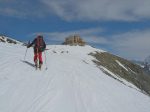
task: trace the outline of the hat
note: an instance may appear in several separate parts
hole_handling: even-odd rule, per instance
[[[43,38],[43,36],[41,35],[37,35],[37,38]]]

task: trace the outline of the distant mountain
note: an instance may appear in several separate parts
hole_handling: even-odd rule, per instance
[[[144,70],[148,73],[150,74],[150,56],[148,56],[144,61]]]
[[[149,65],[150,65],[150,56],[149,56],[143,61],[146,63]]]
[[[144,62],[144,61],[131,60],[131,62],[132,62],[142,67],[143,69],[145,65]]]
[[[6,36],[2,35],[0,35],[0,42],[13,44],[21,44],[23,43],[19,41]]]
[[[148,57],[143,61],[132,60],[130,61],[142,67],[145,73],[149,75],[150,75],[150,57]]]

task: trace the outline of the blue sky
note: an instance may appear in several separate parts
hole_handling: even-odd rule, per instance
[[[70,35],[79,34],[86,41],[91,45],[108,51],[128,59],[133,59],[142,60],[150,54],[150,7],[149,9],[150,4],[150,0],[64,0],[66,1],[60,0],[24,0],[26,1],[20,0],[0,0],[0,33],[14,38],[22,41],[26,41],[31,40],[38,34],[43,34],[47,43],[52,44],[58,44],[63,42],[64,38]]]

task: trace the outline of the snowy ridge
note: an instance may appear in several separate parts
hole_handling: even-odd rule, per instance
[[[49,69],[45,70],[45,63],[43,66],[42,71],[36,71],[33,66],[33,49],[28,49],[26,57],[26,61],[23,60],[26,49],[27,48],[23,46],[17,45],[4,44],[0,43],[0,67],[1,71],[0,76],[0,112],[150,112],[150,98],[142,93],[123,84],[107,75],[102,71],[92,62],[93,58],[92,56],[88,55],[91,52],[96,52],[94,51],[102,52],[106,51],[96,49],[89,46],[79,47],[81,46],[72,46],[54,45],[46,47],[50,50],[46,50],[47,64],[48,68]],[[46,59],[43,53],[44,60]]]
[[[22,44],[22,43],[14,39],[10,38],[6,36],[0,36],[0,42],[9,43],[18,44]]]

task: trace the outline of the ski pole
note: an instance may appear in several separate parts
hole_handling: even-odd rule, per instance
[[[28,48],[26,48],[25,56],[24,57],[24,62],[25,60]]]
[[[47,67],[47,63],[46,54],[44,50],[45,58],[45,59],[46,71],[48,68]]]
[[[26,56],[28,48],[27,48],[25,53],[24,60],[25,61]],[[27,45],[31,44],[30,43],[30,42],[29,40]]]

